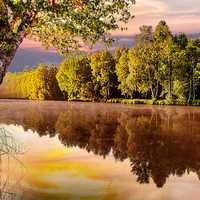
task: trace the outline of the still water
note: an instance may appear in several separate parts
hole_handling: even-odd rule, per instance
[[[14,101],[0,100],[0,200],[113,200],[199,200],[200,196],[200,107],[170,107],[142,106],[84,103],[48,102]]]

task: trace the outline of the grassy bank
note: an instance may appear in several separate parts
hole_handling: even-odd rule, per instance
[[[166,99],[162,100],[150,99],[126,99],[120,98],[116,98],[114,99],[110,99],[105,102],[109,103],[113,103],[130,104],[135,104],[152,105],[187,105],[200,106],[200,100],[194,100],[193,102],[189,103],[185,102],[187,101],[176,100],[172,100]]]

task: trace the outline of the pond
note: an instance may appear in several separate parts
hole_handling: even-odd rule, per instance
[[[154,106],[86,103],[44,102],[1,100],[0,107],[0,199],[35,200],[161,200],[198,200],[200,195],[200,107],[166,107]]]

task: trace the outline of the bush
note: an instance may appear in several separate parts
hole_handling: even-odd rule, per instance
[[[66,93],[69,100],[80,99],[92,99],[93,97],[94,92],[92,78],[92,72],[87,57],[81,56],[77,56],[72,58],[71,58],[64,61],[60,64],[60,68],[56,76],[58,81],[59,86],[62,92]]]
[[[192,103],[192,105],[196,106],[200,106],[200,100],[194,100]]]

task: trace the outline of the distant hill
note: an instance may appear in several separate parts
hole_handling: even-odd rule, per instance
[[[195,33],[191,34],[188,34],[189,38],[195,39],[200,38],[200,33]]]
[[[56,64],[60,63],[63,59],[63,57],[59,56],[56,52],[48,51],[38,48],[25,48],[27,49],[20,48],[17,52],[8,70],[12,72],[15,72],[22,71],[27,68],[31,68],[36,66],[36,65],[40,63],[51,64]]]
[[[40,63],[49,64],[57,64],[61,62],[64,58],[58,55],[56,52],[52,51],[48,51],[41,48],[20,48],[17,52],[15,57],[12,62],[8,70],[12,72],[17,72],[25,70],[23,69],[32,68],[36,66],[36,65]],[[132,47],[134,44],[134,37],[122,37],[118,36],[120,37],[115,37],[116,41],[115,41],[110,49],[110,51],[114,51],[115,48],[120,46],[123,47]],[[103,48],[102,45],[98,44],[91,50],[95,52]]]

